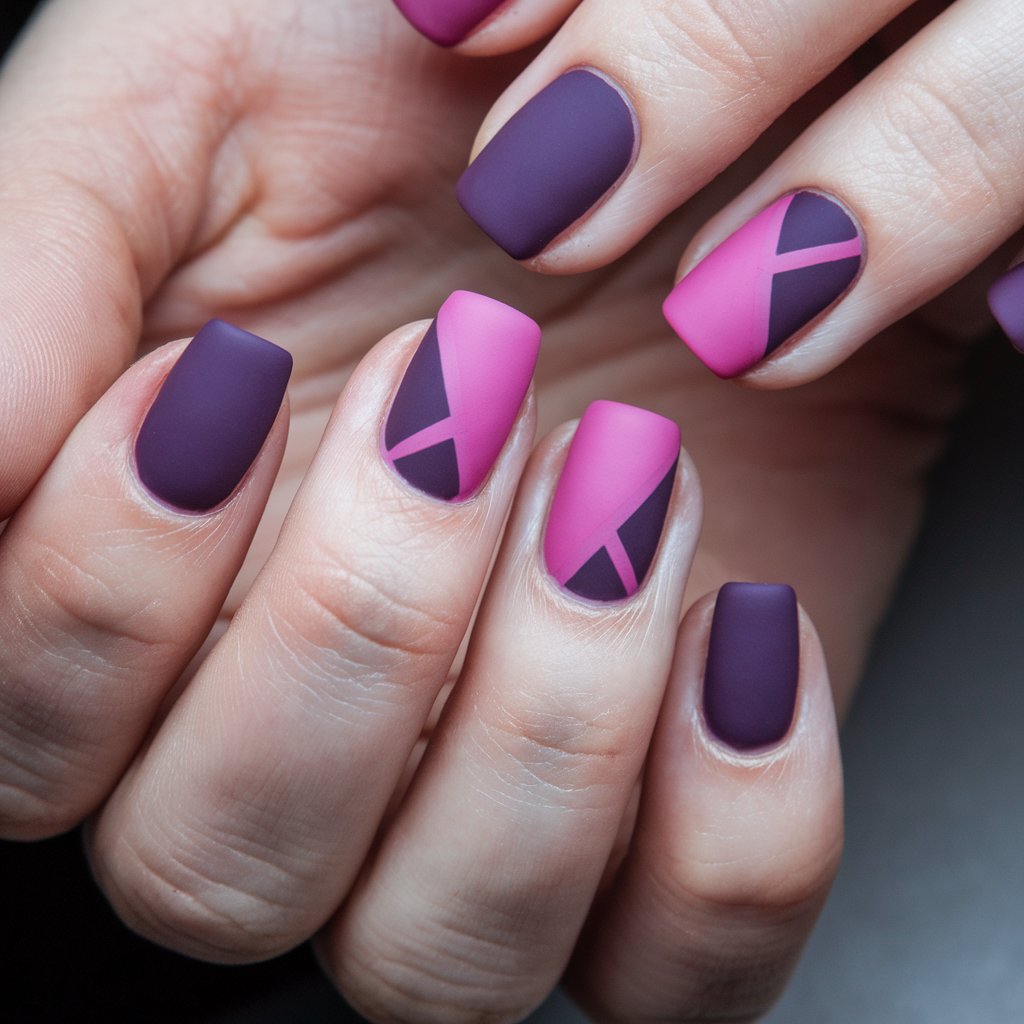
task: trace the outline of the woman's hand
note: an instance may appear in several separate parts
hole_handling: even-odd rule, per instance
[[[482,991],[495,993],[497,1015],[521,1012],[554,983],[573,947],[621,823],[622,872],[598,902],[571,973],[582,999],[608,1017],[755,1012],[775,993],[827,887],[838,847],[838,771],[820,653],[805,619],[794,725],[767,754],[739,755],[709,733],[699,709],[710,603],[696,604],[676,641],[678,612],[730,579],[790,580],[821,629],[842,703],[916,522],[924,476],[961,395],[962,343],[905,323],[821,382],[788,394],[741,391],[713,380],[686,356],[659,317],[675,248],[765,157],[757,152],[611,269],[567,281],[528,274],[495,249],[459,212],[451,192],[476,124],[518,65],[466,62],[420,41],[386,3],[159,3],[83,0],[49,6],[0,81],[0,356],[4,361],[0,499],[12,520],[0,541],[3,602],[0,811],[6,836],[47,836],[97,812],[89,840],[100,883],[134,926],[176,948],[225,960],[264,956],[288,947],[328,921],[353,883],[355,893],[324,934],[325,962],[356,1001],[379,1015],[411,1013],[403,997],[479,1012]],[[556,432],[530,461],[454,700],[406,799],[400,775],[467,625],[532,441],[529,401],[480,496],[453,507],[413,492],[381,458],[377,436],[422,326],[387,340],[354,376],[310,468],[337,392],[373,341],[397,322],[431,313],[459,286],[506,298],[545,324],[536,400],[543,429],[581,414],[593,397],[632,402],[677,420],[702,476],[706,524],[688,581],[684,569],[696,543],[698,483],[685,460],[652,578],[632,600],[602,608],[565,595],[540,559],[547,510],[571,432]],[[139,352],[192,332],[214,313],[285,344],[295,358],[288,449],[282,412],[230,502],[197,517],[167,509],[139,484],[131,458],[137,432],[180,346],[153,353],[98,399]],[[636,831],[626,808],[658,719]],[[662,937],[643,963],[633,930]],[[393,806],[371,862],[364,861],[390,799]],[[302,490],[279,542],[276,535],[301,481]]]

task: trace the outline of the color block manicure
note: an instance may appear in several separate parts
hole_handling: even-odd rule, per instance
[[[988,302],[993,315],[1015,348],[1024,354],[1024,264],[1020,264],[997,278],[990,288],[988,294]]]
[[[506,0],[395,0],[396,6],[411,24],[426,37],[439,45],[447,47],[454,46],[464,39]]]
[[[779,743],[789,730],[794,714],[799,672],[799,627],[796,594],[790,586],[772,584],[728,583],[719,591],[713,616],[704,680],[704,707],[706,723],[714,734],[734,748],[743,751]]]
[[[164,382],[141,427],[135,444],[135,461],[140,480],[157,499],[185,511],[198,512],[210,510],[228,498],[242,480],[261,449],[279,412],[292,368],[291,354],[274,344],[218,319],[205,325],[180,356]]]
[[[586,213],[616,184],[631,162],[635,145],[634,117],[622,94],[602,77],[586,70],[574,70],[557,78],[510,119],[464,172],[457,186],[458,200],[466,211],[491,238],[516,260],[533,257]]]
[[[532,377],[542,336],[538,325],[526,315],[501,302],[476,293],[457,291],[446,300],[409,364],[386,421],[382,445],[384,459],[411,485],[436,498],[457,502],[466,500],[481,487],[502,449],[515,422]]]
[[[863,244],[857,224],[837,201],[817,192],[803,191],[783,197],[744,225],[714,250],[676,285],[664,304],[664,314],[676,333],[715,374],[726,379],[744,373],[769,355],[846,293],[858,276],[863,262]]]
[[[674,483],[680,448],[680,432],[675,422],[643,409],[606,400],[590,404],[579,424],[554,495],[545,534],[544,553],[548,569],[561,586],[580,597],[603,602],[622,600],[634,594],[643,582],[657,552]]]

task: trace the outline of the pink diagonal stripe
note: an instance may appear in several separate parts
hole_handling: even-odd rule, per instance
[[[388,458],[393,461],[418,452],[452,438],[452,421],[450,417],[431,425],[416,433],[402,440],[387,452]]]
[[[603,545],[607,551],[625,588],[627,594],[633,594],[639,588],[639,582],[636,577],[634,569],[627,553],[616,530]]]
[[[860,257],[862,249],[860,237],[849,240],[775,255],[772,268],[772,274],[835,261],[851,257]]]

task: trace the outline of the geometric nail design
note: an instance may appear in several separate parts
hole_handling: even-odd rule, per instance
[[[442,500],[460,502],[472,496],[484,482],[506,442],[527,393],[538,355],[541,335],[539,326],[523,313],[497,300],[467,291],[456,291],[445,301],[409,363],[389,411],[382,438],[382,455],[401,477],[417,489]]]
[[[612,401],[596,401],[588,407],[573,438],[553,498],[544,537],[544,556],[549,571],[563,588],[582,598],[604,602],[622,600],[635,593],[646,578],[658,548],[674,484],[680,449],[680,433],[676,422],[644,409]]]
[[[410,23],[427,38],[439,45],[446,47],[453,46],[460,42],[502,4],[505,0],[395,0],[397,7]]]
[[[232,494],[258,455],[280,410],[292,367],[292,357],[287,351],[257,336],[219,320],[209,321],[190,342],[166,377],[141,426],[135,445],[135,465],[140,480],[158,500],[182,510],[200,513],[217,507]]]
[[[636,139],[633,114],[622,93],[601,76],[585,70],[574,70],[560,76],[534,97],[505,124],[464,172],[457,185],[457,199],[472,219],[515,260],[536,256],[554,239],[583,216],[617,183],[632,161]]]
[[[709,368],[720,377],[731,378],[749,370],[822,313],[848,291],[862,268],[864,252],[859,226],[836,200],[819,192],[802,191],[782,197],[725,240],[677,284],[663,305],[664,315],[678,335]]]
[[[713,615],[705,672],[703,693],[705,720],[713,733],[734,748],[742,751],[769,746],[780,741],[789,730],[794,714],[799,673],[799,627],[796,594],[790,586],[773,584],[729,583],[720,588]]]
[[[988,291],[988,302],[993,315],[1011,342],[1018,351],[1024,354],[1024,264],[1019,264],[995,280]]]

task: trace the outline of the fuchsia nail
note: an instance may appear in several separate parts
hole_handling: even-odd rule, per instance
[[[404,479],[418,489],[443,500],[459,502],[468,499],[482,485],[502,449],[515,422],[530,383],[538,354],[541,334],[539,326],[526,315],[501,302],[475,293],[458,290],[445,301],[409,364],[389,412],[382,442],[383,456]]]
[[[579,424],[553,498],[544,541],[544,555],[549,570],[562,587],[581,597],[597,601],[622,600],[637,592],[648,573],[659,544],[675,478],[680,448],[680,432],[675,422],[643,409],[610,401],[597,401],[589,406]]]
[[[506,0],[395,0],[396,6],[411,24],[426,37],[441,46],[450,47],[460,42],[502,5]]]
[[[802,191],[780,198],[724,241],[679,282],[664,303],[664,314],[678,335],[715,374],[728,379],[749,370],[814,319],[848,291],[860,272],[863,261],[863,244],[858,225],[837,201],[818,192]]]

